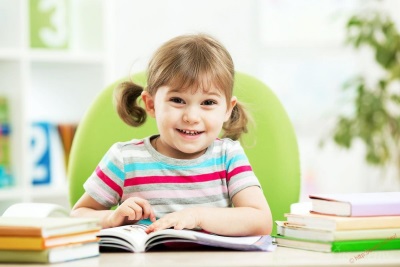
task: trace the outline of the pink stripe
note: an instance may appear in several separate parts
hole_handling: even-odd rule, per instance
[[[125,186],[131,186],[148,184],[167,183],[188,183],[205,182],[209,181],[225,179],[226,177],[226,171],[222,171],[218,172],[211,173],[192,176],[151,176],[141,177],[127,178],[125,181]]]
[[[140,145],[144,144],[144,141],[141,141],[137,143],[133,143],[133,145]]]
[[[97,195],[98,195],[103,199],[104,199],[109,203],[113,205],[117,203],[118,202],[116,198],[113,197],[106,191],[97,184],[95,182],[91,182],[93,180],[88,180],[89,184],[90,183],[89,188],[90,188],[94,191],[95,191]]]
[[[126,197],[140,197],[146,199],[163,198],[167,199],[172,198],[184,198],[203,197],[208,196],[219,195],[227,192],[227,188],[225,186],[216,187],[203,189],[191,190],[156,190],[148,191],[134,192],[129,194],[125,194]]]
[[[252,169],[250,165],[246,165],[248,166],[241,166],[234,169],[230,172],[228,174],[227,180],[229,181],[232,177],[238,174],[243,172],[252,171]]]
[[[123,192],[122,193],[122,188],[119,186],[113,181],[98,167],[96,169],[96,173],[100,179],[104,181],[109,187],[119,194],[120,198],[122,196]]]

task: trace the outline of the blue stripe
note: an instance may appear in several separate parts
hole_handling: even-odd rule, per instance
[[[243,160],[248,161],[247,156],[244,154],[238,154],[231,158],[230,159],[227,164],[226,169],[229,170],[231,165],[237,163],[235,162],[241,161]]]
[[[224,164],[225,163],[226,159],[225,155],[222,156],[218,158],[212,158],[205,161],[197,165],[184,166],[174,165],[170,165],[173,169],[178,170],[194,169],[201,168],[206,168],[212,166],[220,166]],[[154,164],[153,162],[149,163],[143,163],[137,162],[135,163],[131,163],[124,166],[124,168],[126,172],[137,171],[152,170],[156,170],[165,169],[165,164],[156,162]]]
[[[113,172],[121,181],[124,181],[125,179],[125,172],[120,170],[113,162],[109,161],[107,163],[107,168]]]

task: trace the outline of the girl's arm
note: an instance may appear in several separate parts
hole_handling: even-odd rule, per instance
[[[156,220],[154,212],[147,200],[141,198],[133,197],[126,200],[114,210],[110,210],[109,208],[102,205],[92,198],[89,194],[85,193],[78,201],[73,207],[70,215],[73,217],[96,217],[100,219],[101,224],[102,228],[114,227],[127,224],[132,224],[138,221],[138,220],[150,218],[150,220],[154,222]]]
[[[229,236],[241,236],[264,235],[270,234],[272,230],[272,217],[270,209],[261,189],[255,185],[239,191],[232,199],[235,208],[200,207],[190,208],[177,212],[166,215],[149,226],[147,233],[171,227],[177,229],[181,229],[185,228],[190,229],[200,227],[204,230],[217,234]]]

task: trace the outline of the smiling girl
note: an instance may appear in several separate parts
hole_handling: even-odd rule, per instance
[[[270,234],[272,227],[271,213],[258,181],[238,140],[241,134],[247,131],[248,116],[243,107],[233,95],[234,67],[232,59],[228,52],[216,39],[204,34],[178,36],[163,44],[155,53],[149,64],[147,72],[147,86],[144,88],[132,82],[124,82],[115,89],[115,101],[118,113],[122,120],[131,126],[138,127],[146,121],[147,115],[155,118],[158,130],[157,134],[145,138],[116,143],[108,151],[84,185],[86,191],[73,208],[71,216],[93,216],[101,218],[103,228],[135,223],[143,219],[150,219],[152,223],[146,232],[155,231],[172,227],[176,229],[201,229],[221,235],[238,236],[263,235]],[[144,108],[138,104],[139,98],[144,102]],[[119,205],[115,210],[110,210],[114,205]]]

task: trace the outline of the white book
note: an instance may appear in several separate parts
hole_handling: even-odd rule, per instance
[[[296,225],[291,224],[283,221],[276,221],[277,229],[277,234],[283,236],[313,241],[320,241],[324,242],[341,241],[359,240],[380,239],[384,239],[394,235],[400,236],[400,228],[367,229],[361,230],[326,230],[307,227]]]
[[[273,251],[276,246],[272,244],[272,239],[270,235],[260,236],[235,237],[216,235],[194,230],[183,230],[165,229],[147,234],[145,231],[148,226],[144,224],[136,224],[103,229],[102,229],[98,235],[100,239],[100,247],[107,248],[113,248],[120,249],[132,252],[144,252],[157,245],[168,243],[178,243],[182,244],[189,243],[213,247],[217,247],[236,250],[249,251]]]
[[[356,217],[371,216],[396,216],[400,215],[400,192],[373,192],[369,193],[355,193],[333,194],[317,194],[309,196],[312,203],[312,212],[329,215],[346,216]]]

